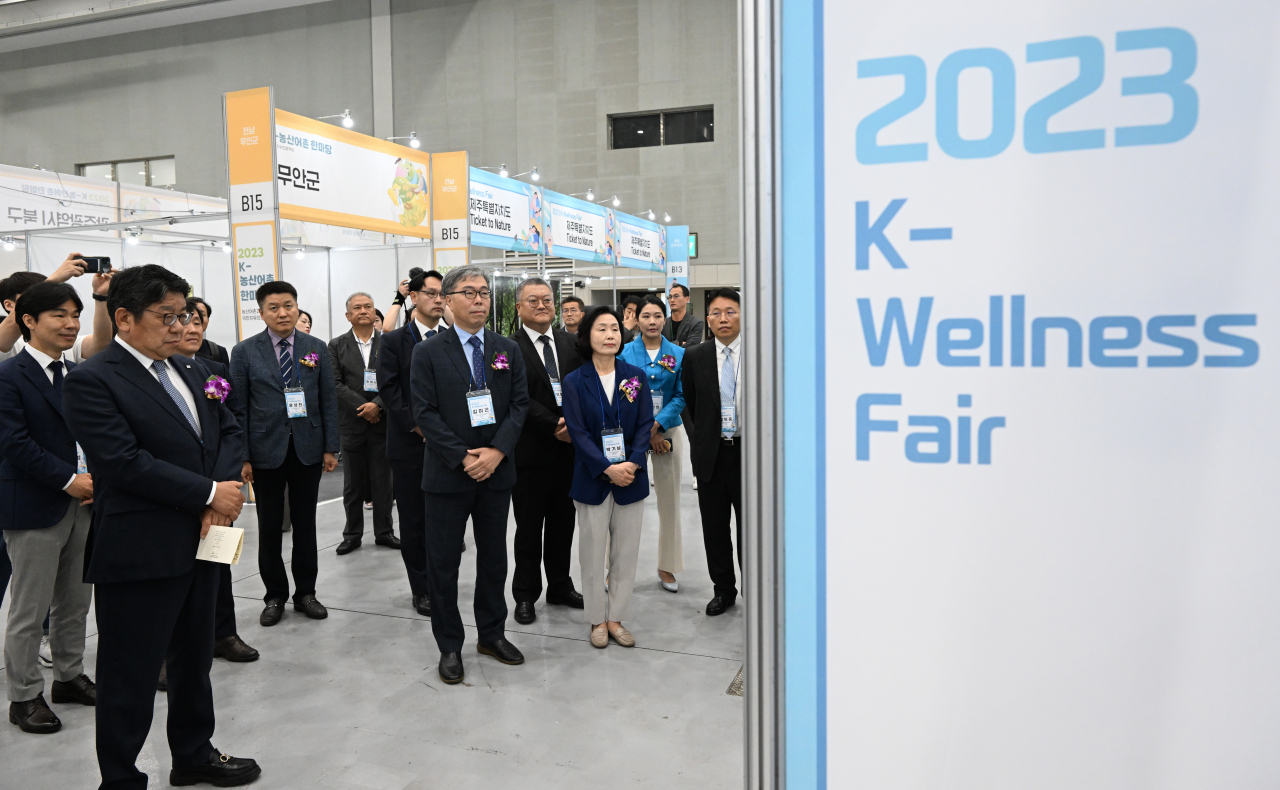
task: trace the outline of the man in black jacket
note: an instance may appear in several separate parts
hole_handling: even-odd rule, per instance
[[[668,292],[669,316],[662,333],[665,338],[684,348],[703,343],[704,323],[692,315],[689,309],[690,291],[685,285],[673,282]]]
[[[529,410],[516,450],[517,479],[511,495],[517,530],[514,541],[515,569],[512,579],[512,594],[516,603],[514,619],[522,625],[536,621],[534,604],[542,592],[543,564],[546,570],[548,603],[583,609],[583,596],[575,590],[569,573],[576,508],[569,495],[573,474],[574,453],[562,413],[561,380],[583,363],[576,350],[574,336],[553,328],[555,301],[550,285],[544,279],[533,277],[521,281],[516,290],[516,307],[523,327],[511,336],[524,356],[529,392]]]

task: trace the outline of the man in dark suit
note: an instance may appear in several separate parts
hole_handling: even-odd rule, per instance
[[[414,609],[428,618],[432,614],[427,560],[425,502],[422,487],[425,439],[414,417],[410,383],[413,351],[420,342],[430,339],[448,328],[443,321],[445,303],[442,291],[442,276],[436,271],[418,272],[408,283],[407,296],[412,306],[406,325],[383,335],[378,361],[378,380],[387,426],[387,456],[392,470],[397,510],[399,514],[401,549],[410,585]]]
[[[517,479],[511,495],[517,531],[514,539],[515,569],[512,579],[512,594],[516,603],[514,619],[522,625],[536,621],[534,604],[542,593],[543,564],[547,573],[547,603],[583,609],[583,596],[575,590],[570,574],[571,555],[576,509],[569,493],[572,484],[574,452],[563,416],[561,383],[566,375],[581,365],[573,335],[551,328],[555,317],[555,301],[550,285],[544,279],[535,277],[522,280],[516,288],[516,306],[522,325],[512,336],[524,356],[529,394],[528,414],[516,450]]]
[[[248,436],[242,474],[246,482],[253,483],[257,506],[259,533],[259,566],[266,589],[260,624],[269,627],[279,623],[289,594],[289,577],[281,554],[285,491],[287,485],[292,531],[293,608],[312,619],[326,619],[327,611],[316,598],[317,561],[316,512],[321,474],[335,470],[340,446],[336,387],[330,354],[323,341],[295,329],[299,316],[296,289],[285,281],[271,281],[260,286],[255,295],[266,330],[235,345],[231,357],[231,392],[227,403]]]
[[[742,538],[741,433],[742,398],[740,386],[741,370],[740,306],[737,292],[726,287],[713,292],[707,320],[716,340],[691,347],[685,354],[682,383],[690,429],[692,467],[698,482],[698,494],[709,573],[714,585],[714,596],[705,609],[708,616],[720,615],[736,602],[737,591],[734,567],[734,539],[730,524],[731,514],[736,527],[738,563],[741,567]]]
[[[76,341],[82,304],[72,285],[46,281],[31,286],[17,302],[15,313],[25,344],[23,352],[0,363],[0,522],[13,560],[12,595],[5,639],[4,666],[10,703],[10,721],[28,733],[52,733],[62,726],[43,698],[44,680],[38,657],[45,616],[53,608],[50,636],[55,676],[50,700],[94,706],[96,690],[83,668],[87,616],[93,588],[83,581],[84,552],[90,528],[92,479],[80,465],[75,442],[62,416],[63,355]]]
[[[679,283],[673,282],[668,293],[668,300],[670,309],[668,319],[662,333],[663,337],[684,348],[702,343],[705,329],[702,321],[691,315],[689,310],[690,292],[687,287]]]
[[[427,515],[427,544],[432,605],[432,629],[442,655],[438,671],[443,682],[453,684],[463,680],[462,649],[464,630],[456,599],[463,532],[470,517],[477,551],[474,607],[480,652],[507,664],[523,664],[523,654],[505,638],[506,529],[512,488],[516,479],[513,456],[529,406],[523,356],[514,342],[484,328],[491,304],[491,291],[484,269],[469,265],[448,271],[442,286],[455,320],[453,328],[416,346],[410,375],[415,419],[427,439],[422,482]]]
[[[344,484],[343,500],[346,516],[343,538],[336,550],[337,555],[344,555],[360,547],[364,530],[364,504],[368,490],[373,506],[373,521],[376,544],[400,550],[400,542],[393,533],[391,509],[392,505],[392,477],[386,454],[386,423],[382,420],[384,406],[376,376],[377,362],[384,337],[375,328],[377,321],[373,299],[368,293],[359,292],[347,297],[346,317],[353,329],[330,341],[328,348],[332,360],[339,408]]]
[[[185,303],[188,283],[156,264],[123,269],[111,281],[107,302],[119,335],[105,350],[67,374],[64,385],[64,416],[94,475],[94,522],[85,580],[96,585],[96,619],[98,627],[97,751],[104,790],[147,787],[148,777],[134,766],[152,723],[156,679],[163,660],[168,662],[168,739],[173,762],[170,784],[184,785],[207,782],[223,786],[247,785],[262,773],[255,761],[222,755],[210,742],[215,722],[210,678],[218,572],[212,563],[195,560],[200,538],[211,525],[228,526],[240,513],[243,497],[239,480],[244,435],[228,409],[206,396],[194,363],[175,355],[189,316]]]

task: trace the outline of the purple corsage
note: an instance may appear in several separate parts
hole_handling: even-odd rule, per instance
[[[204,393],[208,399],[216,399],[224,403],[229,395],[231,388],[229,383],[223,378],[219,376],[213,375],[206,380],[204,387]]]
[[[674,372],[676,367],[676,360],[673,356],[668,354],[661,357],[657,360],[657,364],[670,372]]]
[[[641,387],[641,383],[638,377],[633,377],[622,382],[619,388],[625,395],[629,402],[634,402],[640,391]]]
[[[492,368],[495,370],[508,370],[510,366],[507,356],[504,352],[499,352],[495,354],[492,363]]]
[[[301,364],[310,368],[315,368],[320,362],[317,352],[312,352],[301,358],[300,362]]]

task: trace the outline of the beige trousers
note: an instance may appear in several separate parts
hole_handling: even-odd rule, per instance
[[[609,621],[621,622],[629,617],[638,557],[644,505],[644,499],[627,505],[617,505],[611,492],[600,505],[591,505],[575,501],[578,517],[579,547],[585,620],[590,626]],[[604,592],[606,560],[608,564],[609,590]]]
[[[672,451],[664,454],[649,454],[650,470],[656,491],[659,520],[658,555],[658,569],[672,574],[681,573],[685,569],[682,539],[681,514],[681,480],[686,448],[686,434],[683,426],[678,426],[661,435],[672,444]]]

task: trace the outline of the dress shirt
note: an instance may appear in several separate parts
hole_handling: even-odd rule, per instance
[[[562,369],[555,344],[555,339],[553,330],[550,326],[545,333],[540,334],[528,326],[524,324],[523,329],[529,337],[540,361],[544,359],[543,346],[539,343],[538,338],[545,337],[549,340],[547,344],[551,349],[556,365],[556,369],[559,373]],[[545,362],[543,366],[545,369]]]
[[[24,344],[24,348],[18,351],[25,350],[41,367],[44,371],[51,384],[53,384],[54,378],[54,374],[50,367],[54,362],[54,358],[50,357],[29,344]],[[76,475],[74,472],[71,477],[61,489],[65,491],[75,480]],[[66,372],[64,368],[64,376]]]
[[[299,364],[300,360],[297,359],[295,346],[296,330],[292,332],[286,337],[281,337],[272,330],[268,329],[269,334],[272,339],[272,346],[276,356],[278,365],[281,357],[280,340],[286,340],[295,364]]]
[[[353,332],[353,336],[355,339],[362,357],[365,369],[369,369],[369,365],[372,342],[378,333],[374,330],[367,341],[361,341],[358,335]]]
[[[447,329],[448,327],[442,319],[437,321],[436,327],[428,327],[420,321],[415,318],[413,323],[416,324],[419,340],[423,340],[427,339],[427,333],[434,330],[438,333]]]
[[[184,401],[196,423],[197,427],[201,427],[199,414],[193,394],[171,360],[165,360],[163,364],[168,368],[170,380]],[[159,376],[152,366],[155,361],[130,345],[117,335],[115,340],[135,358],[153,378],[159,383]],[[212,484],[210,495],[204,504],[208,505],[212,503],[217,489],[217,481]]]
[[[479,337],[481,344],[481,354],[484,355],[485,351],[484,332],[483,328],[474,335],[465,331],[459,325],[454,325],[454,329],[461,340],[463,348],[467,355],[468,365],[470,364],[472,348],[469,344],[471,337]]]
[[[70,350],[63,352],[62,357],[63,361],[78,364],[84,361],[82,350],[83,341],[89,336],[79,336]],[[0,352],[0,361],[11,358],[22,352],[28,345],[22,337],[16,339],[12,348],[7,352]]]
[[[610,405],[613,403],[614,391],[614,387],[616,379],[616,367],[615,370],[609,372],[608,374],[598,375],[601,387]]]
[[[741,367],[741,334],[726,347],[718,338],[715,339],[717,358],[717,373],[716,380],[718,388],[723,372],[723,367],[727,359],[726,350],[732,350],[734,362],[735,400],[734,405],[735,409],[737,429],[734,433],[735,437],[740,435],[742,414],[742,392],[740,379]]]

